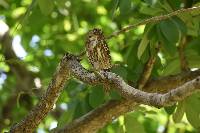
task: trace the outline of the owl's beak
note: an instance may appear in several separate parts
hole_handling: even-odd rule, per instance
[[[96,47],[98,41],[98,37],[96,36],[92,36],[90,39],[90,40],[92,43],[92,48]]]
[[[91,41],[96,41],[97,40],[97,36],[92,36],[91,39]]]

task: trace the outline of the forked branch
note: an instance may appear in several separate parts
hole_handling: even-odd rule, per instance
[[[46,116],[51,109],[52,111],[53,105],[54,105],[62,90],[64,84],[66,80],[73,76],[84,82],[95,85],[96,84],[101,84],[106,83],[93,73],[85,69],[81,66],[80,61],[76,56],[70,54],[66,54],[61,61],[53,78],[49,85],[46,93],[45,93],[40,101],[33,110],[31,110],[27,116],[20,122],[11,128],[10,132],[23,132],[25,133],[32,132]],[[111,107],[109,111],[113,112],[113,108],[117,106],[123,105],[121,111],[118,112],[114,109],[115,116],[108,114],[110,119],[107,119],[106,122],[110,121],[114,117],[116,117],[122,113],[132,109],[133,106],[129,106],[130,104],[137,105],[138,103],[145,104],[158,107],[167,106],[172,104],[177,101],[179,101],[190,95],[194,92],[198,91],[200,87],[200,77],[195,78],[195,79],[184,84],[164,94],[150,93],[135,89],[127,84],[122,78],[115,74],[111,72],[107,72],[101,71],[102,76],[109,81],[110,85],[114,86],[126,100],[122,101],[113,102],[104,105],[105,108],[99,107],[106,115],[105,109],[107,107]],[[81,123],[85,120],[89,120],[87,116],[91,116],[89,112],[86,116],[79,120],[78,124],[82,124],[85,130],[88,129],[87,124]],[[97,131],[100,126],[95,126],[102,122],[97,120],[93,125]],[[98,114],[99,110],[98,108],[91,113],[91,114],[95,114],[100,117],[102,113]],[[74,129],[69,130],[70,133],[76,130],[76,132],[83,132],[83,129],[77,131],[75,127]],[[68,131],[66,130],[58,130],[61,131]],[[75,125],[77,127],[81,125]],[[93,120],[89,122],[94,122]]]

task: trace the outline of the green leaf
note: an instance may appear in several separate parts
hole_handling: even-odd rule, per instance
[[[139,42],[139,41],[134,42],[136,43],[130,44],[130,46],[125,50],[124,54],[125,62],[127,63],[128,67],[129,68],[133,70],[135,70],[135,66],[136,68],[137,66],[140,62],[137,57],[137,53]]]
[[[92,91],[89,95],[89,104],[94,108],[98,107],[99,105],[103,103],[104,99],[104,92],[102,86],[95,86],[91,88],[92,90]]]
[[[63,111],[63,112],[60,118],[59,118],[57,127],[61,127],[65,125],[67,123],[71,121],[72,121],[73,117],[74,117],[74,113],[77,106],[77,101],[74,101],[72,102],[68,104],[67,103],[68,107],[67,111]]]
[[[69,102],[70,98],[67,92],[68,91],[62,91],[64,92],[60,94],[62,95],[60,95],[57,101],[57,104],[65,102]]]
[[[52,0],[37,0],[39,6],[41,11],[44,15],[49,15],[52,11],[54,7],[54,1]]]
[[[168,107],[164,107],[165,111],[170,115],[173,114],[176,108],[176,104],[173,105]]]
[[[199,18],[196,18],[196,21],[195,19],[191,20],[190,26],[189,24],[188,26],[188,34],[194,36],[198,37],[199,35]],[[197,19],[198,19],[198,20],[197,21]]]
[[[150,55],[149,45],[148,48],[146,48],[140,59],[141,63],[145,64],[148,60]]]
[[[197,94],[194,94],[188,98],[186,100],[186,115],[187,119],[194,128],[200,129],[200,123],[199,125],[200,121],[200,93],[195,93]]]
[[[140,43],[138,48],[137,55],[137,56],[139,60],[147,47],[149,43],[149,40],[155,36],[153,36],[148,33],[153,33],[151,32],[155,31],[155,26],[153,25],[149,25],[145,28],[144,32],[145,32],[141,42]]]
[[[152,5],[154,1],[152,0],[144,0],[145,2],[146,3],[150,5]]]
[[[138,49],[137,53],[138,59],[140,59],[146,48],[149,42],[148,38],[147,37],[147,31],[140,43]]]
[[[191,53],[195,52],[200,55],[200,44],[199,46],[200,39],[200,35],[198,38],[194,38],[194,39],[190,41],[186,47],[185,51],[187,55],[187,53],[189,49],[189,53],[193,54]],[[191,50],[192,50],[192,51],[191,52]]]
[[[113,0],[112,3],[112,5],[114,5],[111,11],[111,18],[113,19],[115,17],[115,13],[119,5],[119,0]]]
[[[163,71],[162,75],[164,76],[171,75],[179,73],[180,69],[180,61],[177,57],[176,59],[169,61],[169,62]]]
[[[172,8],[178,10],[180,7],[182,3],[182,1],[180,0],[169,0],[167,1]]]
[[[53,0],[56,2],[56,6],[58,6],[58,8],[65,8],[67,6],[65,5],[68,0]]]
[[[126,67],[122,66],[118,66],[120,67],[114,67],[112,68],[112,72],[113,72],[117,74],[123,78],[124,79],[128,78],[127,77],[128,72],[127,71]]]
[[[191,4],[193,4],[193,7],[197,7],[200,6],[200,2],[198,1],[199,2],[195,1],[197,2],[192,1],[194,2],[191,1]],[[193,10],[195,11],[191,12],[192,16],[200,15],[199,14],[199,10]]]
[[[200,57],[199,53],[196,52],[198,51],[191,49],[187,49],[185,53],[186,57],[187,60],[190,68],[200,68],[200,64],[199,59],[200,61]]]
[[[185,103],[183,102],[179,102],[177,106],[176,110],[172,117],[174,122],[177,123],[181,121],[184,115],[185,111]]]
[[[138,122],[136,115],[135,117],[134,114],[129,114],[125,116],[125,123],[126,133],[145,133],[145,130],[142,124]]]
[[[181,32],[184,36],[187,32],[187,28],[186,25],[180,18],[176,17],[173,18],[173,22],[175,22],[175,23],[178,28],[178,30],[179,28]]]
[[[73,119],[75,119],[85,114],[91,110],[92,109],[91,106],[90,107],[88,100],[89,102],[89,96],[87,95],[83,98],[78,97],[81,98],[77,100],[77,105],[74,111]]]
[[[129,13],[131,10],[131,2],[133,1],[129,0],[121,0],[120,3],[119,10],[120,8],[120,13],[121,15],[125,15]]]
[[[161,32],[161,28],[160,25],[157,25],[157,30],[158,38],[162,43],[162,45],[168,54],[173,57],[173,55],[174,57],[177,51],[177,49],[175,43],[173,43],[167,40],[164,36],[163,32]]]
[[[111,99],[114,100],[121,100],[122,98],[120,94],[115,90],[111,89],[110,94]]]
[[[171,20],[165,20],[167,21],[163,21],[159,24],[161,31],[166,39],[171,43],[177,43],[179,39],[180,33],[180,32],[177,27],[175,23]]]
[[[140,13],[147,15],[154,16],[160,13],[161,11],[162,13],[162,9],[160,8],[153,7],[147,6],[142,6],[139,11],[140,11]]]
[[[152,40],[157,40],[158,38],[157,33],[156,35],[157,31],[157,25],[152,25],[152,27],[150,27],[149,31],[148,29],[147,38],[150,40],[154,39]]]
[[[145,122],[144,120],[143,125],[145,129],[146,133],[157,133],[158,131],[157,130],[159,126],[159,122],[152,117],[153,118],[145,117]],[[158,113],[154,114],[152,115],[158,115],[156,114]]]

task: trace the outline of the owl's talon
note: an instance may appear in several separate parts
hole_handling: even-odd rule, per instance
[[[93,71],[96,76],[103,81],[104,85],[103,83],[103,87],[105,95],[108,95],[110,90],[110,87],[108,83],[107,82],[106,76],[105,78],[102,74],[99,74],[101,73],[97,71]]]
[[[96,76],[100,79],[104,80],[106,78],[100,74],[101,73],[97,71],[93,71],[95,75]]]

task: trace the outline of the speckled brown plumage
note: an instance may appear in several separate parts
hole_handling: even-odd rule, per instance
[[[101,29],[95,28],[94,29],[89,31],[87,35],[86,42],[86,53],[90,63],[93,67],[93,69],[97,71],[102,70],[107,70],[111,68],[111,58],[109,48],[105,40],[105,38]]]

